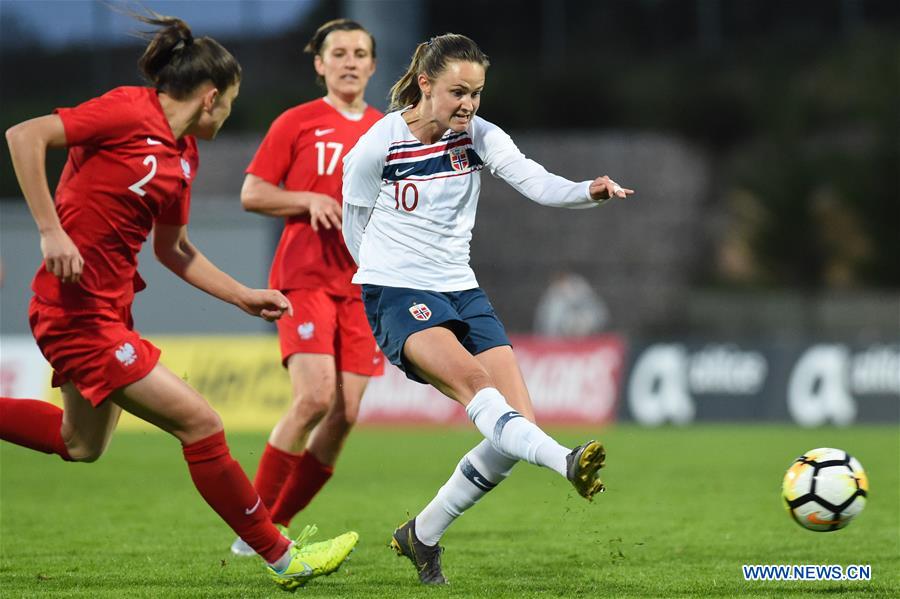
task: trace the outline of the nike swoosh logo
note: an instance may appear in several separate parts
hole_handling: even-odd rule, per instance
[[[282,574],[281,576],[288,578],[305,578],[310,576],[313,574],[313,570],[308,564],[304,562],[299,562],[304,566],[304,571],[290,574]]]
[[[402,176],[411,171],[416,167],[410,167],[410,168],[403,170],[397,169],[395,173],[396,176]]]
[[[412,528],[407,531],[407,542],[410,549],[412,553],[417,570],[420,572],[426,568],[428,564],[427,561],[420,563],[416,554]]]
[[[327,129],[316,129],[314,133],[316,137],[317,136],[322,136],[332,132],[336,129],[332,128],[329,128]]]
[[[146,141],[148,145],[162,145],[163,142],[149,137],[146,140]]]
[[[842,520],[823,520],[819,519],[815,513],[812,513],[807,516],[807,520],[811,523],[815,525],[833,525],[840,524]]]
[[[249,509],[245,509],[244,511],[246,515],[252,515],[258,508],[261,504],[261,498],[258,498],[256,503],[253,507]]]

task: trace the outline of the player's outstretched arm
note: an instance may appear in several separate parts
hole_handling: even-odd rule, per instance
[[[78,282],[83,269],[83,259],[78,249],[61,226],[50,191],[46,175],[46,148],[61,148],[66,146],[66,136],[61,118],[56,115],[48,115],[19,123],[6,131],[6,137],[18,182],[40,233],[42,253],[47,269],[64,282]]]
[[[507,134],[497,126],[484,120],[475,120],[481,135],[476,141],[476,147],[484,158],[486,165],[494,175],[504,180],[526,197],[537,203],[548,206],[580,209],[594,207],[613,197],[623,198],[634,193],[633,189],[624,189],[606,175],[591,181],[574,182],[549,172],[540,164],[526,157]]]
[[[267,289],[249,289],[218,268],[201,253],[188,239],[186,225],[168,225],[157,223],[154,230],[154,250],[157,260],[185,281],[211,295],[236,306],[248,313],[271,321],[279,319],[286,312],[292,314],[291,304],[279,291]]]

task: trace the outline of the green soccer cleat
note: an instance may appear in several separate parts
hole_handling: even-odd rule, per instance
[[[240,557],[248,557],[257,555],[254,549],[241,538],[237,537],[232,544],[230,548],[231,553]],[[287,527],[276,523],[276,527],[284,536],[289,538],[289,532]]]
[[[418,573],[421,583],[429,585],[440,585],[448,583],[442,572],[441,565],[441,556],[443,549],[440,545],[428,546],[423,543],[415,536],[415,519],[413,518],[400,526],[394,531],[390,545],[399,556],[407,557],[414,565]]]
[[[280,572],[267,565],[266,570],[274,582],[283,589],[292,592],[314,578],[325,575],[329,575],[338,570],[354,549],[358,541],[358,534],[352,531],[322,542],[312,543],[306,543],[307,539],[316,533],[317,529],[314,525],[307,525],[296,540],[291,548],[291,562],[285,570]]]
[[[605,487],[600,478],[598,472],[604,466],[606,455],[603,445],[599,441],[592,440],[574,449],[566,456],[567,468],[567,477],[579,494],[591,501],[596,493],[605,491]]]

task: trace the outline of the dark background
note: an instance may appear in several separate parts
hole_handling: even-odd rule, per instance
[[[696,224],[680,240],[693,248],[675,265],[688,288],[746,295],[784,291],[804,297],[833,292],[878,292],[897,299],[900,277],[900,2],[872,0],[705,0],[565,1],[521,0],[463,4],[432,1],[407,3],[417,17],[422,39],[449,31],[467,34],[479,43],[492,60],[480,114],[524,138],[523,147],[540,156],[548,137],[659,136],[676,140],[705,160],[711,181],[689,219]],[[135,66],[142,42],[87,38],[65,46],[43,44],[34,27],[52,27],[52,3],[48,3],[48,21],[35,25],[6,10],[0,12],[3,42],[0,57],[0,127],[49,112],[56,106],[73,105],[117,85],[141,83]],[[319,95],[310,58],[301,51],[316,26],[327,19],[347,14],[349,2],[309,2],[299,18],[271,34],[262,28],[213,35],[236,55],[246,72],[239,98],[224,137],[256,140],[283,109]],[[5,146],[0,164],[0,198],[17,199],[19,194]],[[475,270],[492,267],[496,235],[484,242],[476,233]],[[389,22],[398,3],[377,3],[359,4]],[[406,65],[380,62],[379,67],[393,81]],[[51,175],[56,177],[65,154],[52,156]],[[640,189],[641,164],[628,168]],[[669,181],[670,194],[679,194],[678,177]],[[371,104],[384,108],[384,98],[369,97]],[[600,288],[602,273],[587,277]],[[503,218],[487,215],[489,223]]]

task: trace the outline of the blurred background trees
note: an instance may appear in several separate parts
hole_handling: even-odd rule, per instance
[[[742,289],[798,288],[803,289],[900,289],[900,2],[872,0],[658,0],[612,1],[498,0],[464,7],[436,1],[416,3],[425,37],[449,31],[465,33],[480,43],[493,62],[484,96],[483,115],[512,131],[653,131],[680,137],[706,154],[713,165],[714,188],[705,201],[710,221],[697,224],[708,236],[710,255],[697,262],[692,278],[697,285]],[[89,97],[118,84],[140,84],[135,65],[140,42],[107,44],[99,40],[62,48],[42,47],[34,35],[34,26],[7,9],[0,12],[2,51],[0,55],[0,123],[3,127]],[[263,133],[273,118],[286,107],[318,94],[309,58],[301,51],[317,24],[344,13],[340,1],[312,2],[301,19],[275,34],[252,30],[230,38],[213,33],[243,62],[246,78],[226,134]],[[0,197],[15,198],[19,194],[4,145],[0,176]],[[384,98],[372,98],[372,103],[383,108]]]

